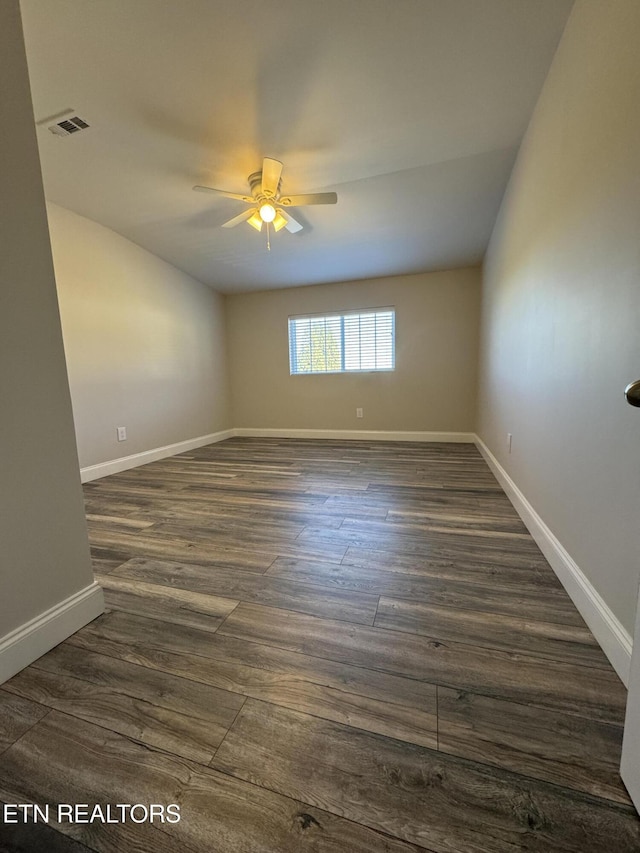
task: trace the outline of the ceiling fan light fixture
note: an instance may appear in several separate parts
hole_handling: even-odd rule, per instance
[[[247,219],[248,224],[258,231],[261,231],[263,223],[263,219],[262,219],[258,210],[255,210],[249,219]]]
[[[284,216],[280,210],[276,210],[276,214],[273,220],[273,226],[275,233],[279,232],[282,228],[286,226],[288,221]]]
[[[273,222],[276,216],[276,211],[275,207],[271,204],[267,202],[267,203],[262,204],[259,210],[259,215],[262,221],[268,223]]]

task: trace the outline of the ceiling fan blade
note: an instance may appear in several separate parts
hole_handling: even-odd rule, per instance
[[[270,158],[265,157],[263,161],[262,172],[262,192],[266,195],[272,197],[277,194],[280,179],[283,167],[283,165],[280,161]]]
[[[230,228],[234,227],[239,224],[250,219],[256,212],[257,214],[257,209],[252,209],[246,210],[229,220],[223,223],[221,227],[226,228]]]
[[[253,204],[256,201],[252,197],[233,193],[209,187],[197,185],[193,187],[194,191],[217,194],[225,197],[234,199]]]
[[[296,220],[286,211],[278,209],[278,213],[286,220],[286,224],[284,227],[291,233],[296,233],[303,229],[303,225]]]
[[[279,204],[286,206],[301,206],[312,205],[337,204],[337,194],[334,192],[326,193],[303,194],[281,197],[278,201]]]

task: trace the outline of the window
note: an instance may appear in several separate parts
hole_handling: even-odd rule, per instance
[[[395,310],[387,308],[339,315],[294,317],[289,317],[289,350],[291,374],[306,374],[393,370],[395,366]]]

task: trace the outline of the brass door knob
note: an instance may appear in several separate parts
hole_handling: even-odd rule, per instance
[[[640,380],[636,380],[628,385],[625,390],[625,396],[629,404],[635,407],[640,407]]]

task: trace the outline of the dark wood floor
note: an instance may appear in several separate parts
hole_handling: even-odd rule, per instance
[[[617,774],[626,692],[479,454],[472,445],[234,439],[91,483],[84,487],[95,569],[104,588],[109,611],[0,688],[0,800],[12,803],[179,803],[183,817],[178,825],[101,824],[0,829],[0,850],[207,853],[384,853],[516,853],[628,853],[640,850],[640,823]]]

